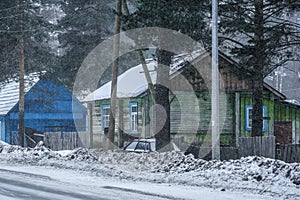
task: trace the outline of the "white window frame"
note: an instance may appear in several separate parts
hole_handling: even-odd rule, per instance
[[[129,105],[129,114],[130,119],[129,122],[130,120],[129,128],[132,133],[137,133],[138,131],[138,103],[136,102],[131,102]],[[136,109],[134,112],[133,109],[135,106],[136,108]]]
[[[252,127],[252,119],[250,119],[250,116],[252,116],[252,112],[253,106],[251,105],[246,105],[246,129],[247,131],[251,131]],[[263,127],[262,131],[267,131],[267,121],[265,118],[263,121]],[[267,117],[267,106],[263,106],[263,117]]]
[[[110,113],[109,115],[110,111],[110,105],[102,105],[101,108],[101,129],[103,134],[105,129],[105,128],[109,127],[109,119]],[[106,111],[108,110],[108,114],[103,112]]]

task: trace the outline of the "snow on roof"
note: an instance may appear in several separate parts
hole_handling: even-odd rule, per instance
[[[284,100],[284,102],[285,102],[296,105],[296,106],[300,106],[300,102],[294,99],[287,99],[289,100]]]
[[[14,106],[18,103],[19,99],[19,82],[15,80],[13,80],[8,83],[3,85],[4,86],[0,88],[0,115],[4,115],[8,113],[13,107]],[[39,79],[36,73],[33,73],[28,76],[25,77],[25,93],[29,91],[35,83],[37,83]]]
[[[204,50],[198,50],[190,53],[180,54],[173,57],[172,62],[170,69],[170,75],[171,75],[179,70],[185,66],[187,62],[191,62],[197,58],[198,57],[202,55],[207,51]]]
[[[117,92],[117,98],[123,98],[136,97],[138,96],[148,89],[148,85],[144,72],[142,65],[141,64],[128,70],[119,76],[118,75]],[[99,100],[108,99],[110,98],[111,90],[111,81],[102,86],[98,89],[92,93],[87,96],[84,100],[85,102]],[[157,83],[156,82],[156,74],[155,68],[157,64],[154,60],[147,60],[147,65],[152,81],[153,84]]]
[[[148,84],[141,64],[128,70],[119,76],[118,75],[117,98],[124,98],[137,97],[148,89]],[[201,55],[206,52],[203,50],[198,50],[191,53],[182,54],[174,56],[172,62],[170,69],[170,75],[181,69],[181,68],[185,66],[186,62],[190,62]],[[98,89],[92,93],[87,96],[83,101],[86,102],[98,100],[109,99],[111,91],[111,81],[102,86]],[[151,78],[153,84],[156,84],[156,76],[157,74],[155,70],[155,66],[157,66],[157,62],[152,59],[147,59],[146,61]]]

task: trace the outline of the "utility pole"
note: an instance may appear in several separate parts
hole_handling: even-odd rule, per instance
[[[120,16],[122,7],[121,0],[117,0],[116,9],[115,28],[114,42],[113,53],[113,68],[112,72],[111,91],[110,114],[109,119],[109,126],[108,135],[109,143],[108,147],[109,149],[113,149],[114,144],[115,132],[115,119],[114,115],[116,112],[117,91],[117,83],[119,59],[120,39],[120,33],[121,25]]]
[[[145,75],[145,77],[147,81],[149,91],[151,96],[154,103],[154,105],[156,101],[155,92],[154,86],[149,72],[143,51],[140,49],[136,51],[138,52],[137,53]],[[145,115],[145,128],[146,126],[145,133],[145,137],[149,137],[150,135],[150,101],[149,96],[148,94],[147,106],[146,104]],[[130,12],[127,4],[127,0],[122,0],[122,5],[124,12],[125,15],[128,16],[130,15]]]
[[[219,81],[218,60],[218,0],[212,0],[212,108],[211,112],[212,126],[212,159],[220,160],[220,140],[219,119]]]
[[[19,70],[19,105],[18,124],[18,143],[20,146],[24,146],[24,135],[25,131],[24,124],[24,106],[25,102],[24,101],[25,85],[24,80],[25,72],[24,61],[25,63],[24,48],[24,15],[23,0],[19,0],[19,4],[18,8],[19,16],[20,36],[19,41],[20,51]]]
[[[155,96],[154,86],[148,69],[144,55],[142,50],[140,48],[137,52],[139,59],[142,65],[143,70],[145,74],[145,78],[146,78],[148,84],[148,88],[149,90],[153,101],[155,102],[156,97]],[[127,16],[131,15],[130,14],[129,9],[127,4],[127,0],[122,0],[122,6],[124,10],[124,14]]]

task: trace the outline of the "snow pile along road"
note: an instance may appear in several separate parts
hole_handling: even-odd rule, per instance
[[[29,162],[27,163],[34,162],[44,159],[52,159],[52,158],[56,159],[60,159],[61,155],[43,146],[43,142],[38,143],[35,148],[23,148],[19,146],[6,144],[6,143],[1,142],[0,145],[0,153],[6,157],[8,161],[21,162]]]
[[[289,164],[279,160],[271,159],[255,156],[242,158],[238,160],[220,161],[207,161],[199,159],[195,159],[190,153],[189,155],[176,159],[172,162],[157,169],[154,171],[157,172],[179,174],[187,172],[197,172],[207,178],[212,174],[216,176],[226,176],[230,179],[236,179],[242,181],[254,180],[258,182],[273,182],[280,181],[284,180],[289,181],[296,185],[300,185],[300,163],[293,163]]]
[[[202,186],[224,190],[242,191],[245,190],[258,193],[267,193],[271,195],[291,198],[292,199],[300,199],[300,163],[295,163],[289,164],[282,161],[255,156],[242,158],[237,160],[221,161],[207,161],[200,159],[195,159],[193,155],[185,155],[179,152],[155,153],[140,153],[142,154],[120,152],[97,150],[91,150],[84,148],[79,148],[67,151],[53,151],[45,147],[40,143],[34,148],[23,148],[2,143],[0,143],[0,160],[12,163],[18,163],[45,166],[52,166],[60,168],[88,171],[94,173],[98,176],[102,176],[137,181],[143,181],[159,183],[173,183],[183,185]]]
[[[183,153],[172,151],[174,152],[159,153],[155,152],[147,153],[135,153],[121,152],[105,151],[101,151],[97,153],[100,162],[106,164],[113,166],[118,166],[118,169],[137,172],[138,171],[154,171],[162,166],[164,166],[168,164],[174,160],[175,159],[180,159],[184,156]]]
[[[96,156],[87,149],[85,148],[77,148],[73,150],[64,157],[68,160],[81,161],[90,162],[94,162],[98,160]]]

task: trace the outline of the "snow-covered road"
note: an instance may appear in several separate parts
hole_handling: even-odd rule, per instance
[[[213,200],[218,199],[231,200],[242,199],[249,200],[271,199],[271,197],[242,192],[221,191],[216,189],[201,187],[195,187],[172,184],[164,184],[122,180],[100,176],[93,173],[78,171],[67,169],[58,169],[53,167],[37,166],[29,166],[17,165],[11,166],[2,162],[0,164],[0,199],[4,200],[15,199],[60,199],[82,199],[86,200],[117,199],[149,199],[153,200],[170,199],[196,199]]]

